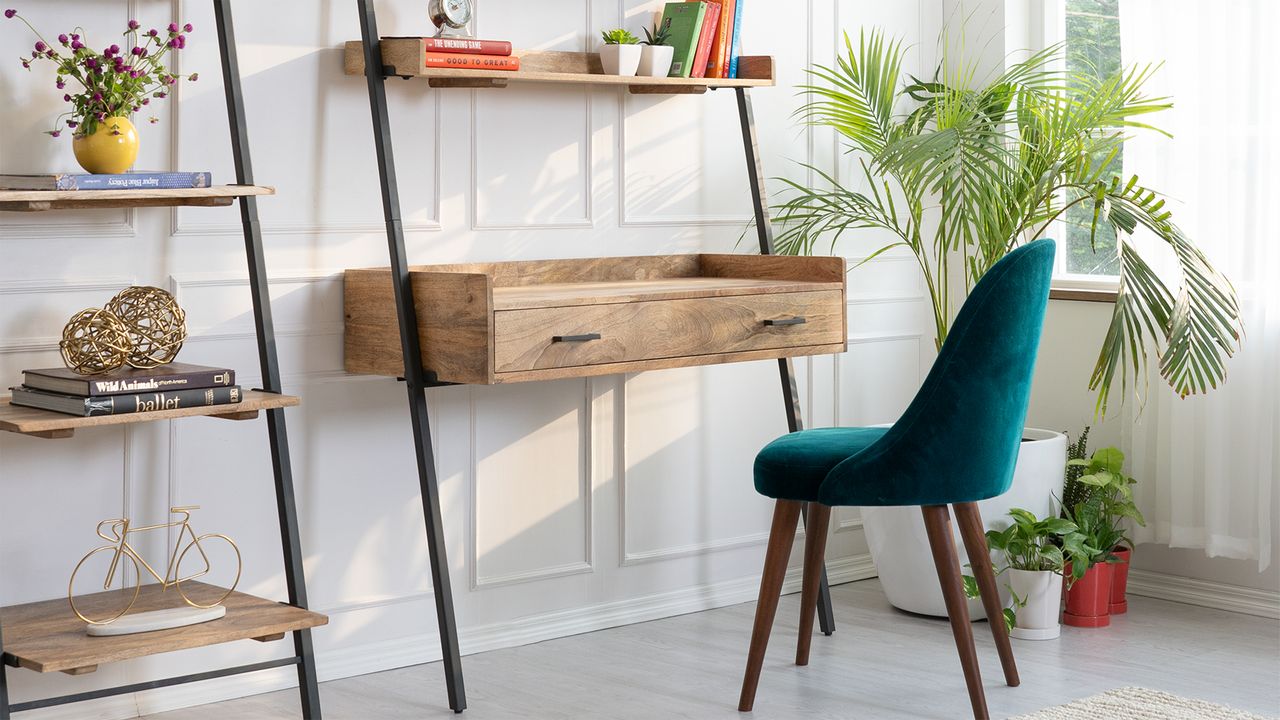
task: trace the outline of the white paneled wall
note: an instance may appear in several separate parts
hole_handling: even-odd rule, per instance
[[[430,391],[448,548],[464,653],[748,600],[754,597],[771,507],[751,486],[751,461],[762,444],[785,431],[775,363],[756,363],[500,387],[457,387]],[[433,660],[439,655],[403,386],[387,379],[346,376],[342,370],[342,269],[387,264],[364,80],[342,75],[340,44],[359,35],[354,1],[245,1],[234,6],[256,176],[280,194],[260,202],[285,388],[305,399],[288,417],[311,601],[332,623],[314,633],[322,679]],[[414,263],[709,251],[751,251],[749,199],[733,95],[631,96],[615,89],[514,87],[499,91],[430,91],[424,83],[388,82],[408,249]],[[0,603],[59,597],[75,559],[95,543],[94,523],[118,513],[154,521],[172,504],[200,504],[199,527],[232,535],[244,550],[246,591],[284,596],[268,449],[263,424],[195,420],[83,432],[63,442],[0,436]],[[192,335],[183,360],[236,366],[246,387],[259,382],[238,212],[230,208],[57,213],[0,217],[0,382],[16,384],[23,368],[56,365],[56,338],[66,317],[133,282],[168,287],[186,307]],[[891,422],[909,400],[933,351],[922,290],[914,265],[890,254],[851,273],[848,354],[796,361],[809,425]],[[777,55],[781,86],[752,93],[767,172],[805,180],[804,161],[854,179],[831,135],[799,127],[791,116],[808,62],[832,63],[842,30],[877,24],[915,44],[922,67],[938,22],[940,2],[798,1],[748,4],[743,29],[747,52]],[[233,178],[210,4],[197,0],[14,0],[12,4],[52,35],[78,23],[96,43],[136,16],[148,27],[179,19],[197,25],[180,69],[202,75],[159,109],[160,125],[144,124],[141,168],[211,169],[217,182]],[[600,29],[623,23],[636,32],[662,3],[637,0],[478,0],[478,33],[533,49],[591,50]],[[14,60],[0,64],[0,173],[74,170],[69,142],[39,135],[60,109],[47,68],[25,73]],[[278,656],[288,644],[244,643],[122,663],[76,679],[10,672],[15,701]],[[99,702],[99,717],[116,717],[286,686],[292,677],[283,670]],[[834,582],[872,573],[856,511],[843,511],[829,551]],[[423,34],[428,27],[423,0],[378,2],[383,35]],[[5,58],[28,42],[23,27],[8,21],[0,26]],[[855,261],[874,248],[875,238],[858,238],[839,248]],[[423,701],[444,703],[443,688],[428,686]],[[43,716],[82,717],[86,707],[72,707]]]

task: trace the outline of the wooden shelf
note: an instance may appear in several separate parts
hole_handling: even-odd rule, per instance
[[[700,94],[711,88],[764,87],[774,85],[774,61],[770,56],[741,56],[739,63],[739,79],[617,76],[604,74],[597,53],[517,50],[512,53],[521,59],[521,69],[517,71],[495,71],[443,68],[424,68],[421,59],[421,40],[417,38],[388,38],[381,39],[384,64],[390,68],[390,74],[408,78],[427,78],[432,87],[501,88],[512,82],[578,84],[628,87],[633,94]],[[363,45],[359,40],[345,43],[344,70],[347,75],[364,75]]]
[[[244,391],[242,402],[234,404],[195,407],[128,414],[91,417],[85,418],[38,409],[12,405],[8,398],[0,399],[0,431],[4,431],[46,438],[62,438],[71,437],[75,430],[82,428],[157,421],[184,417],[205,416],[234,420],[247,420],[256,418],[260,410],[297,406],[300,402],[298,397],[257,391]]]
[[[224,602],[228,612],[224,618],[206,623],[167,630],[110,637],[91,637],[86,634],[86,624],[74,615],[66,598],[0,608],[0,621],[3,625],[6,661],[42,673],[57,672],[78,675],[94,671],[102,664],[178,650],[201,647],[246,639],[265,641],[280,639],[288,632],[325,625],[329,622],[326,616],[284,604],[234,591]],[[175,588],[164,593],[159,584],[145,585],[131,613],[186,606]],[[95,601],[107,608],[120,591],[111,591],[79,598],[76,603],[92,609]],[[193,581],[182,585],[187,592],[221,594],[222,590]]]
[[[0,190],[0,211],[32,212],[71,209],[106,209],[115,208],[192,206],[205,207],[229,206],[240,197],[271,195],[276,193],[273,187],[243,185],[219,185],[206,188],[151,190],[137,190],[23,191]]]

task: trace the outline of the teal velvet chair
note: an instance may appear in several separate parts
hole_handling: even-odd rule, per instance
[[[1019,684],[977,503],[1009,490],[1028,405],[1033,369],[1047,303],[1055,252],[1054,241],[1043,238],[1010,252],[987,272],[969,295],[919,392],[899,420],[889,428],[822,428],[791,433],[770,443],[757,455],[754,470],[757,491],[776,500],[739,711],[753,708],[756,689],[800,512],[807,507],[800,631],[795,664],[807,665],[831,506],[921,506],[930,543],[975,718],[988,718],[947,505],[953,506],[995,640],[1008,685]]]

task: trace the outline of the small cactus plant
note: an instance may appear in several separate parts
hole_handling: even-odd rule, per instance
[[[638,38],[628,31],[624,29],[619,28],[617,29],[602,32],[602,39],[606,45],[634,45],[640,42]]]

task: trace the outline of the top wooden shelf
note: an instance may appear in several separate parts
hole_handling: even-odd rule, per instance
[[[741,56],[739,63],[739,77],[734,79],[620,76],[604,74],[597,53],[519,50],[512,53],[521,59],[521,69],[517,71],[496,71],[424,67],[421,56],[421,39],[388,37],[381,40],[384,65],[388,67],[388,74],[408,78],[427,78],[431,87],[492,88],[506,87],[508,82],[579,84],[628,87],[634,94],[700,94],[711,88],[765,87],[774,85],[774,62],[771,56]],[[344,69],[347,75],[364,75],[363,45],[359,40],[345,43]]]
[[[147,190],[133,189],[121,190],[37,191],[0,190],[0,211],[30,212],[72,209],[109,209],[113,208],[195,206],[206,207],[229,206],[239,197],[273,195],[276,191],[271,187],[246,185],[218,185],[206,188]]]

